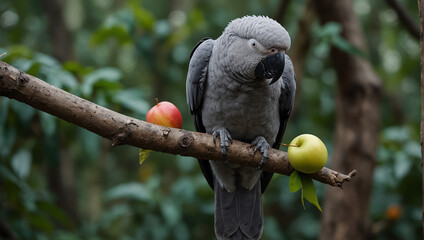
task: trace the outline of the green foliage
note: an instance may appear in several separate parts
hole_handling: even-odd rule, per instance
[[[111,148],[109,142],[91,133],[16,101],[0,97],[0,216],[21,239],[201,239],[213,235],[213,194],[200,172],[195,159],[152,152],[141,167],[138,162],[138,150],[127,146]],[[54,42],[48,29],[49,18],[41,1],[3,0],[0,4],[0,59],[67,91],[111,109],[140,119],[144,118],[155,97],[172,102],[180,109],[184,120],[183,129],[194,130],[185,98],[185,78],[191,48],[203,37],[217,38],[230,20],[248,14],[275,16],[281,1],[274,0],[169,2],[164,0],[94,1],[70,0],[62,1],[66,26],[71,34],[73,57],[61,63],[55,58],[54,45],[59,43]],[[368,49],[360,50],[343,38],[340,25],[332,22],[322,26],[316,21],[313,25],[312,46],[307,55],[295,110],[282,142],[288,142],[300,133],[312,133],[321,137],[328,148],[331,160],[336,107],[335,94],[337,80],[328,55],[332,46],[348,53],[369,59],[384,83],[385,91],[382,108],[382,126],[370,208],[372,223],[386,221],[385,210],[393,204],[401,205],[403,215],[376,235],[376,239],[418,239],[421,234],[421,185],[419,126],[419,43],[409,35],[398,21],[394,12],[381,2],[353,1],[365,33]],[[263,198],[265,219],[263,239],[318,239],[321,213],[317,211],[304,211],[290,190],[298,190],[302,181],[289,182],[289,178],[276,174]],[[292,2],[284,17],[284,25],[292,37],[292,45],[296,45],[298,20],[304,9],[305,1]],[[316,184],[317,201],[322,201],[325,192],[323,184]],[[416,3],[401,1],[412,12],[416,12]]]
[[[314,205],[322,212],[322,210],[318,202],[318,201],[314,184],[312,178],[309,176],[301,173],[297,171],[293,171],[289,178],[289,186],[290,192],[294,193],[300,190],[301,190],[301,200],[303,208],[306,209],[305,207],[304,200],[308,201]]]
[[[340,23],[330,22],[322,26],[318,27],[314,30],[315,37],[319,42],[317,47],[318,51],[326,51],[323,49],[328,49],[328,47],[334,46],[340,50],[350,54],[359,56],[365,59],[365,53],[346,40],[340,35],[342,30]]]

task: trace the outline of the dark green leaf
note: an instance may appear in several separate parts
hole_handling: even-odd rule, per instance
[[[91,67],[83,66],[81,63],[72,61],[68,61],[63,63],[63,69],[66,71],[72,72],[73,74],[78,75],[85,75],[89,73],[92,69]]]
[[[91,36],[90,43],[93,45],[97,45],[105,43],[106,40],[111,39],[115,39],[121,44],[130,43],[131,41],[130,31],[131,25],[130,21],[126,18],[132,14],[128,14],[128,11],[126,11],[121,13],[123,14],[118,14],[107,17],[105,21],[101,27]]]
[[[141,90],[137,89],[127,89],[129,90],[124,90],[116,92],[113,96],[112,100],[117,103],[133,111],[142,115],[146,115],[148,111],[150,108],[149,104],[142,98],[143,94]]]
[[[26,46],[22,45],[14,45],[10,47],[8,47],[7,52],[7,54],[3,57],[5,57],[4,61],[6,62],[10,62],[18,58],[28,58],[26,59],[32,58],[32,56],[33,52]]]
[[[103,68],[101,68],[94,71],[89,74],[86,75],[84,81],[81,86],[81,90],[82,94],[86,96],[90,96],[92,93],[94,89],[95,84],[101,81],[111,82],[114,83],[118,82],[122,75],[121,71],[115,68],[107,67]]]
[[[0,165],[0,177],[1,175],[3,179],[8,179],[6,180],[10,181],[18,186],[20,186],[20,183],[22,183],[22,180],[18,179],[16,175],[8,168],[4,166]]]
[[[29,214],[28,217],[30,223],[32,227],[36,228],[43,231],[43,232],[50,233],[53,231],[53,223],[46,217],[42,215],[38,214]]]
[[[130,3],[132,8],[133,14],[138,25],[142,26],[145,29],[149,31],[152,30],[153,26],[155,22],[155,19],[152,13],[141,7],[143,6],[139,4],[139,3],[135,1],[131,1]]]
[[[40,211],[46,212],[49,216],[55,220],[60,222],[63,225],[68,227],[68,228],[72,227],[73,224],[72,224],[71,220],[66,214],[58,205],[48,202],[44,201],[39,201],[41,202],[38,202],[37,206]]]
[[[105,91],[106,90],[117,90],[122,89],[122,85],[119,82],[111,81],[104,79],[106,80],[102,80],[98,81],[93,85],[94,89]]]
[[[94,33],[91,39],[90,38],[90,43],[93,45],[98,45],[102,44],[107,40],[111,38],[113,38],[117,39],[120,44],[124,44],[130,42],[131,40],[130,36],[129,36],[127,28],[123,25],[118,25],[111,27],[107,28],[103,28]]]

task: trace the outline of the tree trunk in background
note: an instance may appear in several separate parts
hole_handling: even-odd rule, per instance
[[[53,47],[53,56],[61,62],[74,59],[73,52],[71,35],[65,23],[63,15],[64,12],[62,2],[59,0],[42,0],[44,10],[48,18],[48,28],[49,34]]]
[[[296,96],[295,105],[299,104],[300,94],[301,94],[302,82],[303,74],[306,62],[306,58],[313,41],[312,30],[312,25],[316,17],[314,6],[314,0],[308,0],[305,5],[302,15],[299,20],[298,25],[298,29],[294,43],[288,53],[292,60],[294,64],[294,68],[296,76]],[[298,109],[295,106],[294,110]]]
[[[421,122],[420,126],[421,144],[421,155],[422,153],[421,160],[421,166],[423,170],[422,185],[422,223],[423,237],[424,235],[424,146],[423,144],[424,140],[423,136],[424,124],[424,39],[423,35],[424,29],[424,10],[422,0],[418,0],[418,5],[420,20],[420,42],[421,70]]]
[[[336,98],[336,125],[333,155],[331,163],[331,167],[343,172],[352,169],[358,169],[358,176],[351,183],[346,185],[344,190],[327,188],[324,203],[320,239],[326,240],[337,239],[368,239],[370,234],[369,213],[369,205],[373,179],[373,172],[376,161],[380,124],[380,107],[382,87],[381,81],[372,68],[371,64],[365,59],[341,51],[333,47],[330,54],[337,74],[338,80]],[[338,22],[342,27],[342,36],[360,49],[365,50],[364,36],[357,17],[353,10],[353,3],[349,0],[340,0],[336,1],[326,0],[316,0],[317,13],[323,24],[331,21]]]
[[[49,153],[51,159],[48,162],[49,186],[51,191],[55,193],[58,205],[63,209],[72,220],[78,221],[78,207],[76,195],[76,188],[73,155],[68,152],[68,149],[63,149],[61,153],[57,153],[52,155]],[[48,31],[53,49],[52,55],[61,62],[72,60],[74,59],[73,52],[71,34],[66,26],[63,14],[63,5],[61,0],[42,0],[43,8],[48,19]],[[56,135],[57,141],[60,142],[58,134]]]
[[[281,2],[280,0],[280,5],[277,12],[274,17],[274,19],[282,25],[284,26],[284,19],[286,18],[285,16],[289,7],[291,0],[282,0]]]

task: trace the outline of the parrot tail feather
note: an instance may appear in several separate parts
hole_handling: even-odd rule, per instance
[[[235,192],[229,192],[220,185],[216,179],[214,179],[215,204],[215,233],[219,240],[251,240],[258,239],[261,237],[263,229],[263,210],[261,196],[261,185],[259,180],[251,190],[247,189],[238,184]]]

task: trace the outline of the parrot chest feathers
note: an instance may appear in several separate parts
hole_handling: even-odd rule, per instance
[[[216,128],[221,127],[226,128],[234,139],[247,142],[253,141],[258,136],[263,136],[267,140],[269,144],[274,144],[278,132],[280,120],[278,98],[280,94],[280,82],[270,86],[265,82],[256,86],[250,86],[233,80],[214,82],[211,77],[207,88],[209,89],[205,94],[202,112],[203,122],[208,133],[213,132]]]

